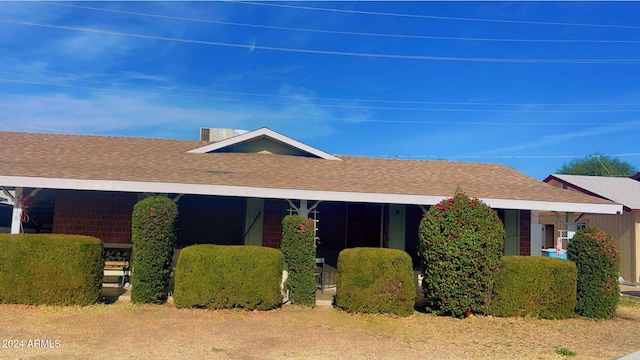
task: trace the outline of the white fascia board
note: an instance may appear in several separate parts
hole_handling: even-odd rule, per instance
[[[326,160],[342,160],[339,158],[293,139],[285,136],[267,128],[262,128],[257,130],[249,132],[216,142],[202,147],[187,151],[187,153],[206,153],[220,149],[264,136],[266,136],[283,143]]]
[[[162,193],[171,193],[201,195],[248,197],[271,199],[298,199],[316,201],[328,201],[374,203],[408,205],[434,205],[451,196],[392,194],[354,192],[324,191],[278,188],[266,188],[242,186],[195,184],[128,181],[68,179],[29,177],[0,176],[0,184],[7,186],[60,189],[108,191]],[[544,211],[575,212],[606,214],[622,214],[623,208],[621,204],[572,203],[522,200],[498,199],[479,199],[493,208],[500,209],[514,209]]]

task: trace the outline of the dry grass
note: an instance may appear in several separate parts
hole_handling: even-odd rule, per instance
[[[611,359],[640,349],[640,303],[625,300],[619,308],[617,319],[603,321],[593,321],[584,319],[554,320],[499,318],[477,316],[469,319],[456,319],[419,313],[407,318],[381,315],[352,315],[327,307],[308,309],[286,306],[277,310],[265,312],[190,310],[179,310],[170,305],[156,306],[141,306],[120,302],[114,304],[83,307],[64,307],[0,305],[0,339],[24,339],[26,347],[28,339],[43,339],[60,340],[60,347],[51,349],[35,348],[0,349],[0,358],[45,359],[172,359],[179,356],[186,359],[302,359],[353,359],[376,358],[399,359],[417,358],[444,359],[559,359],[567,357],[556,353],[556,349],[566,349],[576,353],[575,359]]]

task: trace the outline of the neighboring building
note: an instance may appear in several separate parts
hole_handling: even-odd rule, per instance
[[[633,175],[630,177],[631,179],[640,181],[640,172],[637,172],[637,173]]]
[[[640,274],[640,182],[630,178],[594,176],[566,175],[552,174],[543,181],[557,187],[565,189],[572,193],[582,193],[623,204],[624,211],[617,215],[593,214],[586,213],[567,217],[541,214],[540,223],[552,228],[559,229],[578,230],[585,227],[597,227],[611,235],[616,240],[621,251],[621,275],[625,280],[638,283]]]
[[[34,231],[93,235],[108,243],[131,243],[131,212],[134,204],[146,194],[168,194],[179,206],[178,231],[178,247],[196,243],[245,244],[279,247],[281,236],[281,219],[289,212],[311,217],[318,221],[318,255],[335,267],[338,252],[345,248],[367,246],[405,249],[417,262],[418,224],[426,208],[454,195],[457,187],[496,209],[506,228],[505,253],[509,255],[540,255],[542,234],[537,224],[540,211],[553,211],[570,216],[585,213],[614,214],[622,211],[622,206],[611,201],[555,188],[503,165],[459,162],[406,160],[331,155],[263,127],[248,133],[215,130],[201,131],[205,140],[220,135],[217,142],[152,139],[144,138],[0,132],[0,190],[13,201],[12,219],[20,219],[21,204],[27,205],[26,214],[31,218],[23,224],[27,231]],[[14,220],[4,231],[19,232],[21,222]]]

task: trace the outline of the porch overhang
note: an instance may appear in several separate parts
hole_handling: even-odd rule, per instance
[[[250,197],[270,199],[301,199],[315,201],[329,201],[413,205],[434,205],[451,195],[421,195],[378,193],[310,190],[287,188],[273,188],[221,185],[130,181],[76,179],[33,177],[0,176],[0,185],[12,187],[62,189],[73,190],[113,191],[150,193],[169,193],[241,197]],[[617,204],[559,202],[507,199],[479,198],[493,208],[544,211],[592,213],[601,214],[621,214],[624,206]]]

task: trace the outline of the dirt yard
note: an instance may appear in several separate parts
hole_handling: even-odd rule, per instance
[[[611,359],[640,349],[640,304],[635,303],[619,308],[619,317],[606,321],[575,319],[558,321],[529,319],[509,319],[477,316],[469,319],[455,319],[416,312],[413,316],[407,318],[379,315],[350,315],[326,306],[304,309],[286,305],[281,309],[265,312],[190,310],[178,310],[171,305],[141,306],[119,301],[113,304],[104,304],[85,307],[64,307],[0,305],[1,340],[0,359],[286,359],[368,359],[372,358],[401,359],[421,358],[426,359],[560,359],[569,357],[556,354],[556,349],[566,349],[576,353],[575,359]]]

